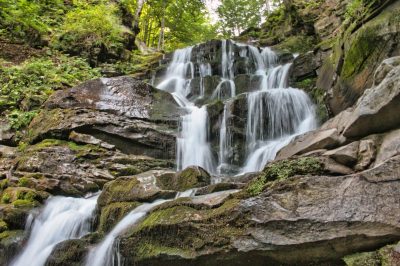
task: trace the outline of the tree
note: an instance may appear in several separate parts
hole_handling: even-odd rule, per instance
[[[217,12],[221,20],[220,25],[220,29],[223,34],[228,37],[235,35],[238,35],[244,30],[251,27],[256,27],[260,25],[264,6],[265,6],[266,2],[265,0],[222,0],[221,5],[217,8]]]

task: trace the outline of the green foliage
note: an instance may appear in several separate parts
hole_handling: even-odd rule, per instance
[[[74,9],[67,13],[63,23],[58,30],[56,39],[54,43],[55,48],[74,54],[82,54],[89,57],[94,56],[95,48],[106,49],[104,50],[118,52],[123,46],[123,34],[128,32],[121,24],[121,22],[116,14],[117,10],[116,5],[106,4],[99,4],[97,5],[85,5],[79,8]]]
[[[99,76],[100,74],[98,69],[92,69],[83,59],[75,57],[68,57],[64,55],[58,55],[56,59],[48,57],[38,58],[34,58],[27,61],[20,65],[11,67],[0,64],[0,112],[5,112],[13,129],[19,129],[28,125],[32,118],[36,115],[36,111],[47,98],[56,90],[76,85],[81,82]]]
[[[138,36],[148,47],[157,47],[163,50],[170,50],[212,39],[216,37],[216,30],[215,26],[211,25],[209,19],[204,2],[199,0],[165,0],[161,1],[147,1],[143,9],[140,19],[140,27],[141,31]],[[164,38],[160,37],[162,30],[162,20],[164,20]]]
[[[3,179],[5,180],[1,180],[0,183],[0,190],[3,190],[7,188],[8,187],[8,183],[9,183],[8,179]]]
[[[41,45],[46,37],[51,31],[51,27],[59,23],[65,10],[64,1],[60,0],[0,0],[0,25],[3,30],[3,34],[12,39],[21,40],[25,40],[34,45]]]
[[[222,0],[220,5],[217,10],[219,16],[221,20],[220,23],[220,29],[225,36],[229,37],[240,34],[244,30],[251,27],[256,27],[260,25],[262,13],[262,8],[266,1],[254,0]]]
[[[284,180],[290,177],[297,175],[304,175],[308,174],[313,175],[321,174],[323,170],[323,165],[317,158],[309,157],[303,157],[303,158],[288,160],[277,161],[267,165],[260,176],[252,180],[249,184],[246,189],[247,193],[251,196],[255,196],[261,193],[265,188],[269,182],[277,180]]]

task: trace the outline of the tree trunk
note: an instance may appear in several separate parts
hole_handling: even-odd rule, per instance
[[[161,25],[159,39],[157,49],[159,51],[164,49],[164,39],[165,21],[165,12],[166,4],[165,0],[163,2],[162,10],[163,9],[162,17],[161,21]]]

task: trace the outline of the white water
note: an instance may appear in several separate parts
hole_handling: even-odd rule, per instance
[[[198,165],[211,172],[214,170],[213,162],[214,162],[209,143],[207,138],[208,132],[208,116],[206,107],[199,108],[186,98],[190,91],[190,83],[194,76],[194,65],[191,61],[192,46],[187,48],[175,51],[172,61],[169,65],[165,79],[156,87],[171,92],[177,103],[189,113],[181,117],[180,133],[177,139],[177,169],[180,170],[192,165]],[[201,77],[211,75],[211,66],[207,64],[200,68]],[[200,96],[204,94],[204,86],[203,88]]]
[[[248,109],[246,131],[246,157],[245,162],[241,167],[241,172],[251,172],[261,170],[267,162],[274,159],[277,152],[295,136],[315,128],[316,124],[314,107],[308,96],[303,91],[287,87],[291,63],[278,65],[278,56],[268,47],[261,50],[251,45],[238,44],[224,39],[221,43],[221,80],[212,93],[211,98],[224,100],[224,111],[220,119],[218,153],[214,155],[210,147],[209,136],[210,128],[206,105],[199,108],[186,97],[191,93],[190,83],[195,75],[194,70],[197,66],[200,83],[200,90],[198,98],[204,98],[205,93],[204,82],[204,77],[211,76],[213,71],[210,64],[198,58],[192,63],[192,46],[175,52],[164,79],[157,87],[172,93],[179,105],[187,110],[187,114],[181,117],[180,131],[177,140],[177,169],[181,170],[192,165],[198,165],[215,174],[223,174],[227,168],[236,168],[231,161],[233,150],[233,140],[229,125],[230,109],[228,105],[236,94],[234,68],[234,49],[242,58],[246,58],[252,64],[245,70],[259,81],[253,92],[247,93],[247,105]]]
[[[114,227],[112,231],[108,233],[104,240],[93,249],[89,253],[86,262],[86,266],[107,266],[122,265],[121,258],[119,254],[119,250],[114,248],[114,243],[117,237],[124,231],[130,227],[134,226],[144,218],[148,212],[152,210],[155,207],[161,204],[172,200],[158,200],[152,203],[145,203],[136,208],[129,213]],[[185,197],[194,197],[197,189],[191,189],[186,191],[177,193],[175,199]]]
[[[14,266],[38,266],[45,265],[47,259],[56,245],[61,242],[70,239],[79,238],[90,232],[90,226],[92,214],[95,208],[98,195],[88,198],[76,198],[56,196],[48,200],[43,210],[37,218],[33,220],[33,227],[28,241],[23,251],[11,264]],[[28,218],[28,224],[30,223]]]
[[[152,203],[145,203],[136,208],[126,215],[113,229],[105,238],[102,242],[89,252],[86,263],[87,266],[108,266],[117,265],[121,264],[120,258],[117,251],[116,253],[113,247],[116,238],[125,230],[129,227],[133,226],[139,222],[148,212],[156,206],[166,202],[166,200],[159,200]]]

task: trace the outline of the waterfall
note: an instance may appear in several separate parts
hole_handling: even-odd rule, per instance
[[[234,44],[226,40],[222,40],[221,53],[221,71],[222,77],[220,82],[217,86],[212,96],[212,98],[222,99],[234,97],[236,95],[236,91],[235,84],[233,80],[234,76],[233,71],[232,46]],[[226,95],[228,91],[229,95]]]
[[[198,165],[211,172],[214,170],[213,162],[213,158],[207,136],[208,134],[208,116],[206,106],[199,108],[186,98],[190,91],[190,83],[194,76],[194,65],[191,61],[192,46],[187,48],[178,50],[174,52],[173,59],[168,68],[165,79],[157,86],[159,89],[171,92],[177,103],[189,113],[181,117],[180,130],[177,140],[177,169],[180,170],[192,165]],[[202,69],[200,66],[200,73],[205,76],[211,74],[211,66],[204,65]],[[204,96],[204,89],[202,93]]]
[[[230,154],[231,144],[231,133],[229,129],[228,122],[228,120],[230,116],[229,106],[229,102],[226,102],[224,106],[223,116],[222,119],[220,128],[219,149],[219,160],[218,173],[221,174],[223,169],[227,167],[228,166],[228,162],[227,161]]]
[[[10,264],[14,266],[38,266],[45,265],[47,259],[56,245],[61,242],[70,239],[79,238],[90,232],[90,227],[92,214],[95,208],[98,196],[94,196],[89,198],[76,198],[56,196],[47,200],[45,207],[38,217],[34,219],[31,233],[23,252]]]
[[[307,94],[300,90],[289,88],[289,74],[292,63],[279,64],[279,59],[277,54],[267,47],[262,49],[249,45],[237,43],[229,40],[221,40],[220,55],[213,55],[221,60],[219,71],[213,70],[210,63],[203,53],[192,56],[193,47],[176,50],[163,81],[156,87],[160,89],[171,92],[178,104],[188,112],[180,118],[179,133],[177,139],[177,169],[181,170],[191,165],[199,165],[214,174],[220,174],[237,171],[240,167],[242,172],[260,171],[266,163],[274,159],[277,152],[295,136],[315,128],[316,124],[314,106]],[[244,155],[245,159],[243,165],[234,165],[230,159],[235,158],[235,148],[231,145],[235,145],[234,133],[231,132],[232,124],[229,119],[231,116],[229,104],[235,101],[229,100],[236,96],[235,76],[234,67],[238,66],[235,61],[235,53],[242,61],[242,73],[256,77],[257,85],[252,84],[252,92],[246,93],[247,103],[247,115],[245,133]],[[219,146],[213,151],[210,144],[210,130],[209,119],[206,106],[198,107],[187,96],[195,94],[191,90],[191,83],[196,74],[200,79],[200,90],[196,99],[205,98],[204,78],[217,72],[221,72],[221,79],[214,89],[211,95],[206,95],[211,99],[217,99],[225,101],[223,112],[219,119],[219,134],[217,138]],[[214,155],[218,155],[218,161],[214,160]]]
[[[206,106],[199,108],[195,106],[191,106],[186,108],[190,113],[181,117],[181,124],[180,135],[177,139],[177,161],[178,171],[192,165],[197,165],[202,167],[207,170],[212,172],[214,169],[213,157],[210,146],[208,142],[208,115]]]

